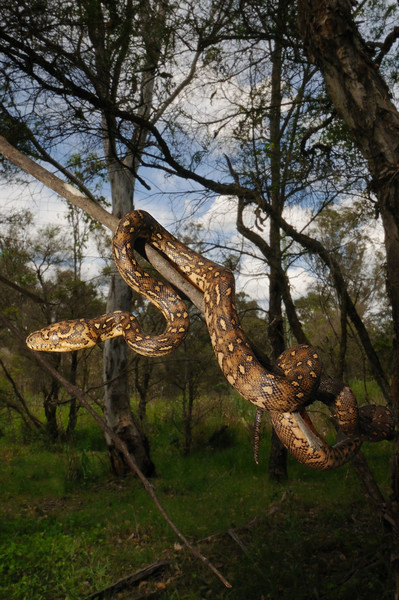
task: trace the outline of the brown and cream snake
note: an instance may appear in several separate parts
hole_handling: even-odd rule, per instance
[[[29,335],[26,342],[29,348],[40,351],[65,352],[87,348],[111,338],[123,335],[129,347],[141,354],[152,356],[165,355],[175,350],[187,335],[189,324],[188,312],[185,304],[171,286],[152,277],[141,268],[134,256],[134,245],[138,239],[142,239],[161,252],[188,281],[203,293],[206,321],[211,341],[218,363],[228,382],[246,399],[257,407],[258,431],[261,414],[267,409],[276,433],[289,452],[301,463],[318,470],[332,469],[345,463],[353,456],[364,440],[374,441],[389,438],[393,432],[392,416],[388,409],[370,406],[360,409],[350,389],[344,386],[334,399],[333,405],[341,429],[346,437],[334,446],[329,446],[315,430],[304,408],[314,400],[320,380],[321,364],[317,351],[308,345],[295,346],[285,351],[277,360],[281,375],[269,372],[257,359],[240,324],[235,303],[235,281],[231,271],[203,257],[186,246],[169,233],[150,215],[143,211],[132,211],[121,219],[113,239],[113,256],[120,274],[130,287],[144,296],[160,309],[166,320],[166,328],[162,334],[154,336],[145,335],[132,313],[117,311],[92,319],[81,319],[55,323]],[[362,429],[359,411],[366,411],[367,430]]]

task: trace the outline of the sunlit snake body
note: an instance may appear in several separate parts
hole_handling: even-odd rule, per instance
[[[166,329],[159,336],[149,336],[143,332],[134,316],[129,313],[117,311],[94,319],[83,319],[56,323],[31,334],[27,340],[28,346],[35,350],[63,352],[90,347],[109,338],[123,335],[128,345],[138,353],[153,356],[163,355],[175,350],[187,335],[189,324],[188,312],[185,304],[170,285],[157,280],[144,271],[135,260],[133,248],[136,241],[141,238],[162,253],[187,280],[204,294],[205,317],[212,345],[220,367],[228,382],[246,399],[256,406],[259,411],[269,411],[274,429],[290,453],[300,462],[314,469],[321,470],[335,468],[348,461],[358,449],[365,438],[382,439],[392,434],[392,425],[389,412],[369,410],[372,422],[371,434],[360,431],[356,402],[349,388],[344,388],[333,402],[342,431],[349,437],[332,447],[325,443],[313,428],[303,408],[313,400],[320,380],[321,364],[317,352],[308,345],[296,346],[283,353],[277,363],[283,374],[278,376],[266,370],[257,359],[240,324],[235,304],[235,281],[231,271],[205,258],[187,247],[168,232],[145,211],[134,211],[122,217],[113,239],[114,260],[121,275],[128,285],[154,303],[162,312],[166,320]]]

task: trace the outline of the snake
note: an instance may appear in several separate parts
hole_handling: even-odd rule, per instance
[[[267,410],[273,427],[284,446],[297,461],[315,470],[326,470],[339,467],[351,459],[364,441],[377,441],[390,438],[393,433],[393,418],[388,408],[368,406],[359,410],[355,397],[348,386],[343,386],[333,398],[331,405],[344,438],[330,446],[315,429],[306,409],[315,399],[321,378],[321,361],[318,351],[310,345],[299,344],[285,350],[278,359],[276,373],[266,368],[258,359],[247,338],[240,322],[235,301],[235,280],[232,271],[197,253],[170,233],[146,211],[136,210],[128,213],[121,218],[114,234],[112,244],[113,258],[120,275],[129,286],[155,305],[162,313],[166,322],[165,331],[155,336],[144,332],[135,316],[125,311],[116,311],[90,319],[81,318],[54,323],[30,334],[27,339],[27,346],[34,351],[66,352],[89,348],[114,337],[123,336],[128,346],[137,353],[148,356],[162,356],[174,351],[186,338],[189,328],[189,313],[185,302],[172,285],[153,276],[143,269],[136,259],[134,246],[144,241],[161,253],[188,282],[203,294],[205,319],[216,360],[228,383],[244,398],[256,407],[255,442],[255,457],[257,461],[261,416]],[[365,421],[369,427],[361,427]]]

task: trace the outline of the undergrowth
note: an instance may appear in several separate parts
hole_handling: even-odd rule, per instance
[[[267,476],[269,431],[263,435],[261,445],[261,464],[257,466],[252,459],[251,428],[245,425],[251,415],[238,403],[234,415],[210,416],[196,430],[193,453],[183,458],[174,430],[162,405],[149,410],[148,430],[157,476],[152,482],[161,501],[176,524],[223,573],[233,586],[229,591],[200,563],[187,553],[160,515],[149,496],[133,476],[118,481],[111,476],[101,433],[86,417],[82,417],[73,443],[51,447],[45,438],[25,438],[15,423],[8,429],[2,424],[4,435],[0,440],[1,514],[0,539],[0,598],[10,600],[79,600],[156,560],[167,559],[171,564],[156,585],[157,597],[166,600],[224,599],[228,600],[313,599],[342,600],[387,599],[393,596],[393,584],[380,523],[368,504],[353,469],[348,465],[332,472],[313,472],[289,459],[289,481],[283,485],[270,482]],[[363,446],[374,474],[384,492],[388,491],[390,443]],[[208,442],[221,424],[229,425],[214,447]],[[139,593],[151,590],[151,582],[142,582]]]

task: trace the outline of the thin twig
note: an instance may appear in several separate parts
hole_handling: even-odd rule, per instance
[[[245,555],[249,558],[250,558],[251,554],[249,550],[239,537],[237,533],[236,533],[234,529],[230,528],[227,532],[230,537],[237,543]]]
[[[41,421],[34,416],[30,411],[12,376],[6,367],[5,363],[3,361],[0,356],[0,365],[6,377],[10,383],[14,391],[15,396],[19,401],[23,408],[31,423],[39,430],[42,426]],[[21,412],[19,411],[21,415],[22,416]]]

